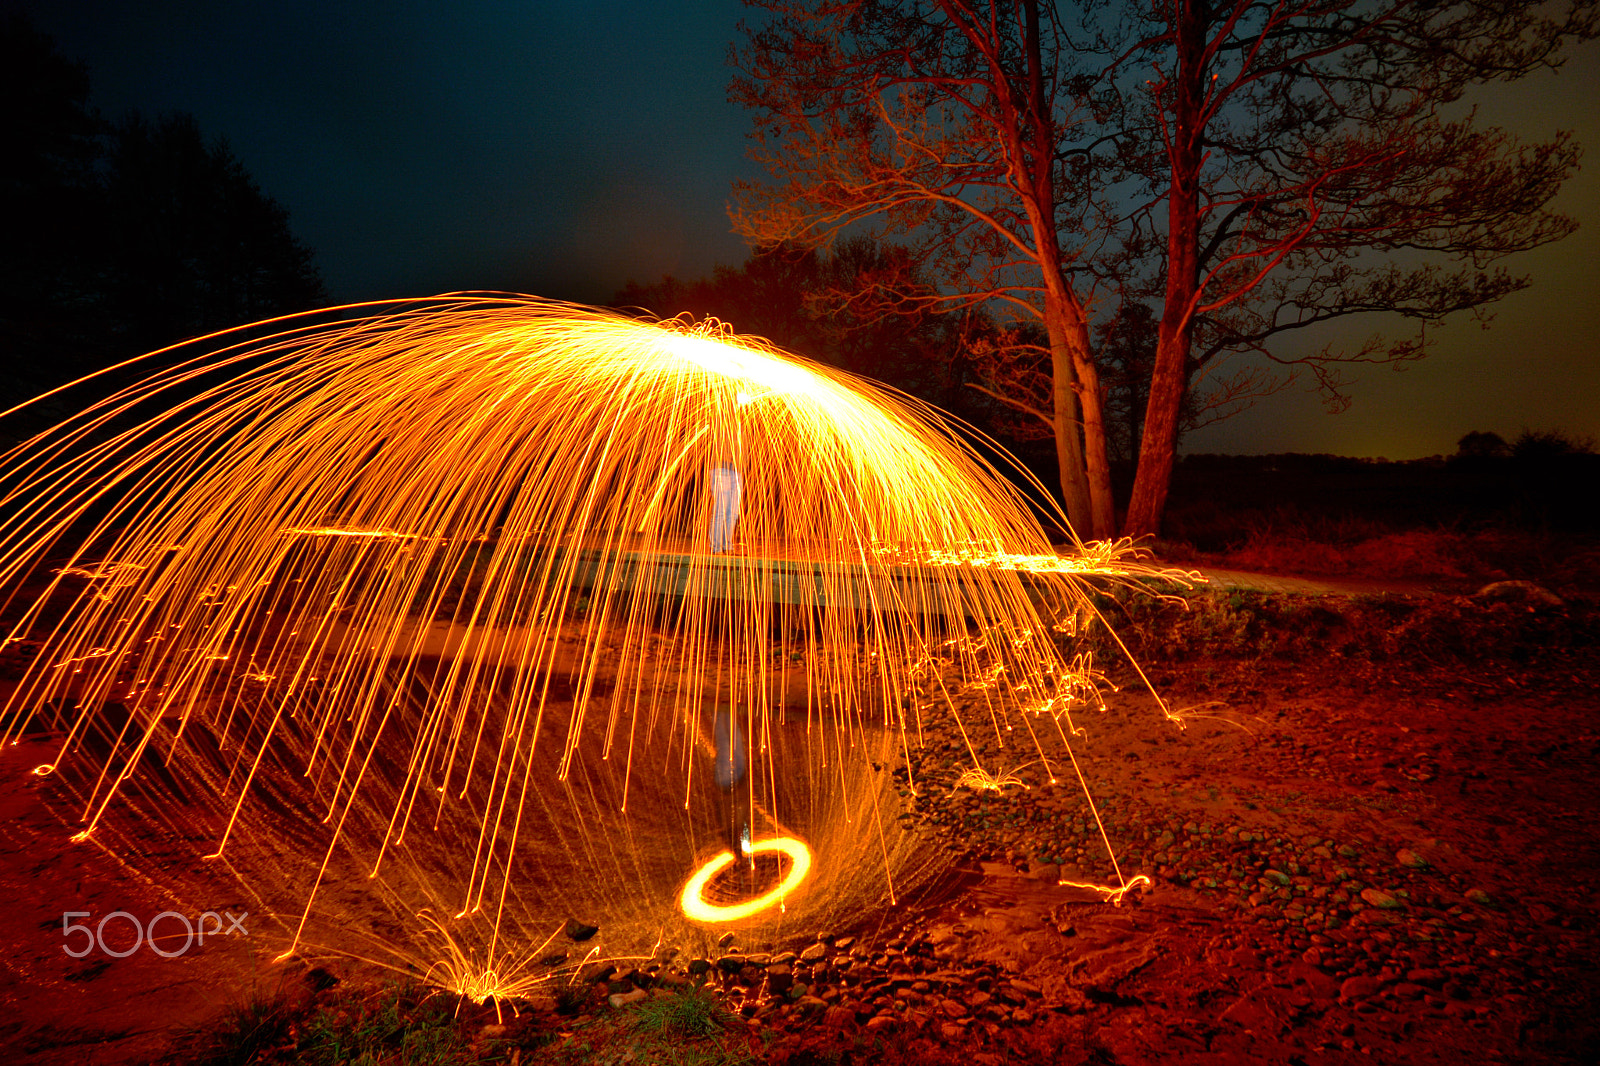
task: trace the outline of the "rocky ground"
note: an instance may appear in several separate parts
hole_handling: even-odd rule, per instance
[[[1334,630],[1372,611],[1390,627],[1298,661],[1246,653],[1182,660],[1147,649],[1161,690],[1186,727],[1167,724],[1149,696],[1128,690],[1078,721],[1086,735],[1074,745],[1099,813],[1097,826],[1076,777],[1059,768],[1055,785],[1037,764],[991,790],[953,786],[972,758],[956,729],[935,724],[901,776],[907,817],[925,827],[930,846],[951,848],[968,877],[952,897],[772,960],[731,955],[701,963],[756,1025],[812,1053],[907,1039],[987,1063],[1045,1051],[1064,1062],[1592,1062],[1600,1052],[1600,941],[1592,921],[1600,864],[1590,817],[1599,800],[1600,705],[1586,651],[1592,616],[1580,608],[1459,598],[1431,603],[1236,602],[1233,613],[1322,612]],[[1115,907],[1059,882],[1109,879],[1101,824],[1127,879],[1143,872],[1153,881]],[[979,746],[979,761],[999,777],[1027,754]],[[1444,647],[1458,637],[1483,640],[1480,656],[1449,659]]]
[[[700,985],[716,989],[731,1013],[714,1061],[835,1062],[1333,1063],[1592,1062],[1600,1055],[1597,849],[1590,817],[1600,800],[1593,608],[1522,600],[1342,600],[1229,593],[1176,619],[1162,609],[1128,613],[1122,625],[1183,728],[1166,721],[1150,696],[1129,684],[1076,723],[1084,732],[1073,744],[1094,809],[1070,767],[1044,768],[1024,748],[976,750],[995,788],[957,786],[973,755],[953,728],[933,722],[909,764],[895,767],[907,821],[952,858],[955,877],[936,891],[852,929],[821,930],[815,942],[778,955],[745,954],[732,938],[714,958],[663,958],[635,968],[591,966],[557,991],[498,1018],[489,1006],[462,1011],[473,1054],[500,1061],[623,1061],[606,1043],[633,1004]],[[1125,876],[1151,879],[1115,906],[1061,881],[1116,882],[1101,827]],[[318,972],[298,994],[334,1004],[364,979],[354,966]],[[292,1062],[292,1040],[261,1059]],[[71,1061],[95,1061],[81,1046]]]

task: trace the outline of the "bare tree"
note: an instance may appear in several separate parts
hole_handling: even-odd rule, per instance
[[[1092,351],[1090,297],[1078,269],[1105,231],[1086,222],[1086,194],[1060,150],[1065,137],[1084,117],[1063,85],[1075,62],[1071,41],[1057,20],[1034,0],[937,0],[928,4],[887,0],[811,4],[756,0],[771,15],[736,53],[731,97],[756,113],[753,154],[773,176],[770,184],[741,184],[735,191],[734,225],[753,244],[826,244],[842,232],[863,232],[904,242],[935,288],[918,295],[896,294],[883,305],[902,311],[931,303],[943,310],[988,309],[1043,328],[1044,397],[999,387],[993,395],[1047,427],[1055,440],[1067,515],[1081,536],[1109,537],[1115,528],[1098,372]],[[1025,365],[1035,354],[1024,346],[1016,354]]]
[[[1575,0],[1569,8],[1482,0],[1300,0],[1270,5],[1243,0],[1144,0],[1143,34],[1107,71],[1106,82],[1124,104],[1124,161],[1150,181],[1151,199],[1130,217],[1135,244],[1158,247],[1162,312],[1136,479],[1124,530],[1135,535],[1157,532],[1165,501],[1184,401],[1198,377],[1212,375],[1245,395],[1275,385],[1269,376],[1218,375],[1222,356],[1245,351],[1308,370],[1336,398],[1340,364],[1397,362],[1424,355],[1427,335],[1372,340],[1350,351],[1325,347],[1295,358],[1284,355],[1284,336],[1333,319],[1371,312],[1393,312],[1426,326],[1454,312],[1478,309],[1529,283],[1491,265],[1499,258],[1566,236],[1575,224],[1545,207],[1577,164],[1578,148],[1565,133],[1546,143],[1525,144],[1454,106],[1474,83],[1510,80],[1559,63],[1563,42],[1595,34],[1594,0]]]
[[[731,95],[756,113],[755,153],[776,180],[736,189],[735,225],[752,240],[822,243],[851,228],[904,238],[938,291],[919,298],[961,309],[1011,308],[1017,322],[985,334],[989,391],[1054,435],[1068,510],[1078,528],[1106,537],[1112,530],[1102,373],[1127,374],[1096,355],[1090,328],[1109,314],[1093,298],[1115,287],[1117,308],[1143,297],[1161,307],[1138,448],[1139,464],[1124,533],[1157,532],[1183,421],[1214,420],[1284,386],[1284,376],[1226,357],[1247,352],[1308,373],[1338,401],[1341,365],[1403,361],[1424,354],[1427,333],[1289,356],[1285,336],[1337,319],[1381,311],[1430,325],[1455,312],[1476,311],[1528,283],[1496,266],[1497,259],[1566,236],[1574,224],[1545,206],[1576,166],[1579,150],[1566,134],[1535,145],[1483,125],[1459,102],[1470,87],[1558,65],[1565,42],[1595,34],[1595,0],[1571,0],[1568,9],[1486,0],[1135,0],[1074,5],[1074,26],[1036,1],[757,3],[772,19],[749,33]]]

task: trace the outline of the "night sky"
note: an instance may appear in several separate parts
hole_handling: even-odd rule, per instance
[[[726,102],[727,49],[745,12],[737,0],[697,0],[693,3],[396,2],[380,4],[42,0],[5,0],[4,9],[26,12],[68,58],[86,63],[101,112],[188,110],[208,135],[222,135],[265,191],[288,209],[295,234],[312,247],[331,296],[339,301],[416,296],[466,289],[512,290],[590,302],[606,302],[626,281],[697,277],[747,255],[726,218],[732,180],[760,176],[743,155],[748,113]],[[1281,393],[1240,417],[1187,438],[1184,450],[1247,453],[1299,451],[1405,458],[1449,452],[1467,430],[1492,430],[1509,438],[1528,427],[1600,438],[1600,106],[1600,44],[1578,49],[1562,73],[1495,88],[1479,98],[1481,116],[1535,139],[1571,127],[1588,149],[1590,164],[1556,202],[1585,226],[1570,240],[1509,261],[1512,270],[1534,274],[1534,288],[1502,302],[1488,331],[1464,319],[1442,329],[1433,356],[1400,372],[1366,368],[1349,411],[1331,417],[1310,392]],[[1359,339],[1380,326],[1371,319],[1351,329]]]

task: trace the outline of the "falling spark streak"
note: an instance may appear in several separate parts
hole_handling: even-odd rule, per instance
[[[732,334],[721,323],[647,322],[528,297],[459,295],[408,305],[361,305],[212,336],[216,351],[165,368],[0,456],[0,593],[13,607],[4,641],[37,648],[0,713],[0,741],[18,739],[40,713],[61,724],[50,776],[79,807],[82,841],[106,821],[200,818],[215,865],[240,841],[251,855],[281,851],[287,893],[299,893],[298,944],[325,885],[347,861],[373,881],[396,862],[396,897],[416,889],[436,911],[486,923],[480,973],[505,973],[502,937],[526,944],[547,918],[539,895],[579,900],[567,869],[588,869],[597,901],[622,881],[655,935],[723,802],[765,834],[791,824],[823,855],[876,825],[881,865],[821,862],[828,876],[793,900],[821,923],[892,895],[900,873],[927,862],[910,836],[883,833],[884,782],[869,770],[880,742],[908,750],[932,713],[956,722],[976,766],[976,730],[1004,737],[1021,720],[1044,768],[1071,761],[1072,709],[1102,707],[1093,661],[1069,646],[1095,616],[1085,580],[1195,579],[1141,567],[1127,542],[1054,549],[1030,499],[1049,495],[1017,468],[1010,480],[963,441],[974,434],[913,399]],[[741,796],[719,796],[704,752],[715,705],[735,707],[753,761]],[[733,552],[712,553],[710,470],[736,468],[743,491]],[[788,873],[762,920],[812,871],[809,850],[789,837]],[[1033,723],[1054,722],[1067,759]],[[1116,900],[1133,885],[1116,868]]]

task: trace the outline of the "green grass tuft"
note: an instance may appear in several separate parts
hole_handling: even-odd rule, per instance
[[[264,1056],[290,1042],[290,1031],[295,1019],[295,1011],[282,996],[254,995],[242,1004],[225,1012],[214,1028],[207,1031],[201,1042],[206,1049],[194,1061],[202,1066],[243,1066],[262,1061]]]
[[[636,1031],[644,1034],[691,1039],[713,1036],[725,1031],[731,1018],[714,993],[702,988],[689,988],[669,995],[651,997],[634,1008],[632,1022]]]
[[[450,1011],[439,998],[414,1006],[404,1002],[408,997],[393,992],[374,1007],[363,1006],[355,1010],[322,1010],[312,1017],[301,1034],[295,1048],[295,1060],[313,1066],[341,1066],[350,1062],[375,1066],[440,1066],[464,1060],[469,1044],[455,1026]]]
[[[254,998],[228,1014],[204,1036],[201,1050],[187,1059],[198,1066],[261,1066],[292,1063],[307,1066],[442,1066],[475,1060],[471,1042],[456,1023],[445,1000],[412,989],[392,989],[370,998],[342,999],[330,1006],[295,1005],[285,998]]]

